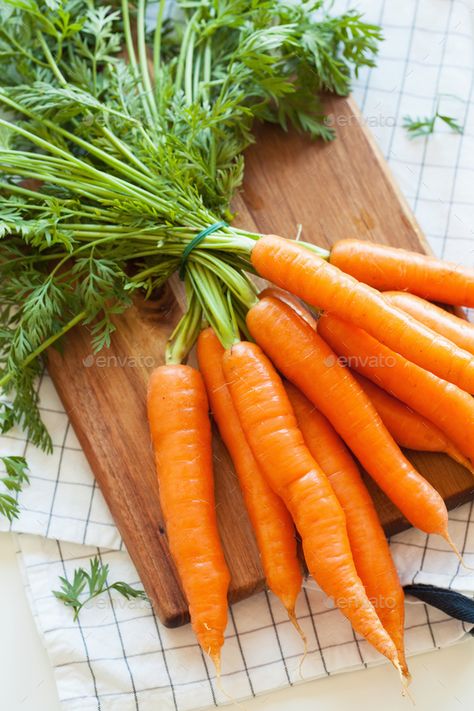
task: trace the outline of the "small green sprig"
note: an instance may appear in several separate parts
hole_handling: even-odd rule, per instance
[[[405,116],[403,126],[407,131],[410,138],[415,138],[421,136],[427,136],[434,133],[436,122],[439,120],[443,122],[451,128],[454,133],[463,134],[463,128],[455,118],[442,114],[437,110],[431,118],[427,117],[422,118],[418,117],[415,119],[409,116]]]
[[[89,570],[80,567],[75,569],[72,579],[60,576],[61,589],[52,591],[55,597],[73,610],[73,618],[76,622],[82,609],[92,600],[100,595],[112,590],[116,591],[127,599],[148,599],[144,591],[135,589],[123,581],[119,581],[109,584],[107,580],[109,573],[109,564],[103,565],[97,556],[89,561]]]
[[[0,460],[5,468],[6,472],[6,476],[2,477],[0,481],[7,490],[0,493],[0,515],[4,515],[11,522],[19,516],[19,505],[17,499],[12,496],[10,492],[18,494],[22,491],[23,485],[29,483],[27,460],[20,456],[1,456]]]

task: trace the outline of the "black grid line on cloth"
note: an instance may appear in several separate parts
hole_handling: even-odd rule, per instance
[[[466,527],[463,542],[461,548],[461,556],[465,555],[470,526],[472,521],[472,516],[474,508],[474,500],[470,502],[469,513],[468,519],[466,523]],[[454,582],[460,571],[461,561],[458,561],[456,571],[452,577],[449,583],[448,587],[451,588]]]
[[[357,650],[361,663],[366,668],[368,666],[363,656],[358,636],[355,631],[351,623],[351,629],[354,641],[356,645]]]
[[[421,550],[425,550],[426,546],[426,542],[425,544],[409,542],[410,541],[400,541],[392,539],[392,545],[398,545],[407,546],[413,548],[417,548]],[[451,548],[442,549],[435,546],[429,545],[430,552],[431,551],[448,554],[452,552]],[[458,522],[462,523],[466,523],[466,521],[458,520]],[[455,521],[457,519],[449,519]]]
[[[155,613],[152,607],[152,614],[151,616],[153,620],[157,635],[161,650],[165,671],[169,681],[169,688],[170,686],[175,711],[179,711],[176,696],[175,687],[167,660],[165,647],[164,647],[159,623],[155,614]]]
[[[437,647],[436,639],[435,637],[430,618],[428,606],[425,604],[423,604],[425,614],[430,634],[433,644],[434,647]]]
[[[278,626],[275,622],[274,614],[272,608],[270,599],[267,590],[264,590],[264,594],[272,624],[274,630],[277,643],[282,662],[283,662],[286,677],[290,686],[294,685],[290,677],[285,657],[281,643],[280,637],[278,631]]]
[[[463,71],[467,71],[469,68],[464,65],[458,65],[449,63],[439,62],[429,62],[425,60],[418,60],[411,58],[409,61],[410,64],[418,66],[431,68],[435,69],[438,68],[458,70]],[[381,51],[378,56],[384,60],[396,62],[400,62],[400,58],[395,57],[383,54]],[[452,12],[452,4],[450,4],[450,15]],[[451,35],[450,31],[448,35]],[[424,96],[419,98],[425,98]],[[383,50],[383,43],[382,48]]]
[[[401,86],[395,91],[398,91],[398,95],[395,110],[395,125],[398,125],[399,120],[402,97],[408,95],[404,91],[404,87],[406,82],[408,66],[413,45],[413,37],[414,37],[416,21],[419,9],[419,0],[416,0],[413,13],[412,22],[410,30],[407,51],[404,62]],[[393,145],[396,132],[396,128],[394,127],[391,133],[388,147],[386,153],[388,158],[395,154],[393,152]],[[392,94],[394,90],[386,90]]]
[[[143,652],[137,652],[127,655],[129,659],[151,656],[161,653],[159,649]],[[259,664],[248,665],[249,672],[257,669],[261,669],[280,662],[279,658],[270,662],[266,661]],[[93,662],[110,662],[123,660],[123,656],[116,656],[114,657],[94,657]],[[324,649],[331,649],[354,644],[354,640],[345,640],[347,641],[328,644]],[[75,660],[56,665],[56,668],[62,668],[82,664],[86,664],[87,660]],[[196,681],[182,682],[175,682],[175,687],[179,687],[196,683],[207,683],[208,677]],[[243,669],[236,669],[236,670],[221,673],[221,678],[242,674]],[[286,660],[301,659],[301,653],[294,653],[286,656]],[[307,650],[307,656],[315,654],[319,652],[319,648],[315,647]],[[418,627],[425,627],[425,623],[420,623],[408,629],[412,629]],[[449,622],[452,620],[440,620],[435,623]],[[156,688],[168,688],[168,685],[156,686]],[[196,643],[188,646],[196,647]],[[171,651],[175,648],[170,648],[166,651]],[[328,677],[331,672],[327,672]],[[131,691],[123,693],[133,693]],[[141,689],[137,689],[137,694],[140,690]]]
[[[210,689],[214,706],[218,706],[217,700],[209,671],[206,657],[202,649],[200,648],[201,657],[204,667],[206,674],[206,678],[197,683],[203,683],[208,682]]]
[[[13,435],[10,433],[1,433],[1,437],[5,439],[10,439],[14,441],[18,441],[25,442],[29,444],[29,441],[24,438],[26,437]],[[82,449],[63,444],[65,445],[53,445],[53,446],[69,451],[82,452]],[[60,414],[66,414],[64,413],[57,413]]]
[[[207,677],[195,680],[176,683],[176,687],[183,687],[203,684],[208,680]],[[137,690],[137,694],[170,688],[167,685],[156,685],[156,686],[144,689]],[[351,639],[345,642],[330,644],[325,647],[325,649],[340,648],[340,647],[355,644]],[[127,692],[104,692],[101,697],[124,696],[132,695],[132,692]],[[422,622],[404,628],[407,630],[426,628],[426,622]],[[235,671],[223,673],[221,678],[226,678],[241,674],[243,670],[233,670]],[[248,667],[250,671],[263,668],[267,666],[268,662],[252,665]],[[453,622],[448,618],[443,620],[433,620],[431,623],[433,626]],[[66,663],[60,666],[69,666],[85,664],[86,660]],[[116,657],[114,658],[106,658],[94,659],[94,661],[117,661],[123,657]],[[70,701],[86,698],[95,698],[94,696],[88,695],[67,699]],[[298,653],[286,656],[288,660],[296,659],[302,656]],[[316,648],[308,650],[308,656],[320,651]],[[132,657],[142,656],[140,654],[128,655]],[[436,641],[434,645],[436,648]]]
[[[94,485],[87,482],[73,481],[65,481],[61,480],[61,484],[65,486],[72,486],[83,487],[92,489]],[[51,478],[45,477],[38,475],[29,474],[29,479],[32,480],[51,482],[52,480]],[[56,446],[60,449],[59,445]]]
[[[308,648],[307,655],[308,656],[327,650],[355,644],[353,639],[351,639],[341,642],[330,643],[321,648],[317,646]],[[157,648],[147,651],[130,653],[126,656],[131,659],[156,655],[161,653],[161,649]],[[256,669],[260,669],[279,662],[279,658],[270,662],[266,661],[259,664],[248,665],[247,667],[250,672]],[[111,657],[93,657],[92,662],[103,662],[118,661],[123,659],[123,655]],[[452,618],[446,616],[446,619],[432,620],[430,624],[434,627],[435,626],[452,623]],[[426,628],[426,622],[419,622],[405,627],[405,632],[417,629]],[[63,662],[55,668],[72,666],[82,664],[86,664],[87,660]],[[166,652],[173,651],[197,647],[196,643],[175,647],[167,647]],[[244,669],[237,669],[229,672],[222,672],[221,677],[223,678],[243,673]],[[208,677],[196,681],[188,682],[174,682],[176,687],[194,683],[204,683],[208,681]],[[286,655],[286,660],[301,659],[302,654],[299,652]],[[331,671],[330,673],[323,664],[327,676],[331,676]],[[155,688],[168,688],[167,685]],[[226,639],[234,638],[234,634],[232,637],[227,636]],[[426,607],[425,603],[418,603],[423,605]],[[114,626],[115,622],[109,624]],[[133,692],[123,692],[131,694]],[[367,662],[364,666],[368,667]]]
[[[307,608],[309,613],[308,617],[309,617],[315,638],[316,644],[319,651],[323,668],[327,676],[330,676],[324,656],[321,645],[315,622],[311,604],[307,590],[304,587],[303,590]],[[305,619],[302,617],[298,617],[298,620]]]
[[[40,413],[41,412],[47,412],[56,414],[67,415],[66,411],[63,409],[60,410],[53,408],[43,406],[39,406]]]
[[[431,28],[421,27],[417,25],[415,20],[411,27],[415,31],[432,35],[442,35],[444,32],[444,30],[436,30]],[[449,32],[451,36],[472,40],[472,33],[464,33],[453,30]],[[393,29],[407,30],[409,26],[399,25],[391,23],[386,26]],[[450,6],[454,4],[453,2],[450,2]]]
[[[101,711],[102,708],[98,692],[97,682],[92,666],[91,660],[89,654],[85,636],[82,627],[80,620],[78,618],[77,622],[77,626],[79,630],[83,644],[84,648],[84,652],[86,656],[86,662],[89,669],[97,702],[97,711]],[[57,546],[60,559],[63,569],[64,577],[67,577],[67,574],[65,562],[63,555],[60,541],[56,541]],[[87,696],[85,697],[78,697],[81,698],[88,698]]]
[[[32,563],[27,565],[28,570],[34,568],[53,565],[57,565],[60,561],[59,559],[51,560]],[[80,561],[87,562],[88,556],[87,554],[81,554],[83,555],[65,558],[66,562],[71,562]],[[42,599],[40,598],[34,598],[37,599]],[[101,550],[104,551],[104,549]]]
[[[282,621],[260,626],[239,632],[239,636],[242,637],[247,635],[285,625],[288,623],[288,620],[282,620]],[[310,614],[304,615],[298,615],[298,621],[333,613],[335,608],[329,608],[326,610],[314,611]],[[112,622],[88,625],[83,623],[83,629],[92,629],[111,626],[115,623]],[[195,643],[189,643],[171,647],[167,647],[167,651],[182,649],[195,646]],[[48,628],[47,632],[58,631],[62,629],[75,629],[75,625],[68,626],[63,624],[59,627]],[[143,615],[131,618],[127,618],[126,622],[147,617],[151,617],[151,615]],[[234,633],[227,633],[225,639],[233,639],[237,635]],[[52,597],[50,594],[41,598],[36,598],[37,600],[42,599],[47,599]]]
[[[123,653],[123,659],[125,663],[130,679],[135,703],[135,707],[136,711],[139,711],[138,701],[137,696],[135,682],[128,660],[119,623],[117,617],[114,603],[112,595],[110,590],[108,590],[107,593],[115,623],[116,626],[121,648]],[[100,549],[97,549],[97,554],[100,561],[103,566],[103,561]]]
[[[231,605],[229,605],[229,614],[234,630],[236,639],[240,654],[244,667],[245,674],[248,681],[250,693],[251,693],[252,697],[256,696],[251,678],[249,672],[245,655],[241,643],[240,638],[235,619],[235,616]]]
[[[392,157],[391,161],[413,166],[418,167],[419,163],[408,158],[400,159],[396,157]],[[448,164],[439,164],[430,161],[426,163],[426,167],[442,169],[452,167]],[[446,200],[437,199],[423,198],[424,201],[438,201],[447,203]],[[468,166],[463,166],[462,170],[474,172],[474,167]],[[462,201],[453,201],[457,204],[463,204]],[[467,133],[462,134],[469,138]],[[465,203],[470,205],[473,203]],[[472,134],[471,138],[474,138]]]
[[[82,543],[85,544],[87,536],[89,523],[90,523],[90,517],[92,509],[94,497],[96,492],[97,484],[95,477],[94,478],[90,499],[87,514],[84,530]]]
[[[61,447],[58,465],[57,475],[56,477],[51,504],[51,508],[49,512],[49,516],[45,536],[48,537],[49,532],[51,525],[53,514],[54,506],[59,485],[59,481],[61,472],[61,466],[64,453],[63,447]],[[64,445],[66,440],[70,425],[68,420],[64,433],[62,445]]]
[[[37,509],[33,509],[26,507],[22,507],[22,510],[29,512],[49,516],[53,518],[65,519],[84,523],[86,522],[86,518],[77,517],[70,515],[60,514],[52,512],[52,508],[50,511],[45,511]],[[110,522],[101,522],[89,519],[89,523],[91,523],[95,525],[116,528],[115,524]],[[47,534],[44,535],[47,537]]]
[[[454,171],[449,198],[448,213],[445,230],[443,238],[443,243],[441,252],[441,256],[444,257],[447,241],[449,236],[449,232],[451,220],[454,194],[456,189],[459,172],[459,164],[462,151],[465,134],[463,133],[460,137],[458,145],[458,149],[455,160],[454,167]],[[471,106],[471,102],[474,82],[474,69],[471,73],[471,79],[469,92],[466,103],[463,121],[463,125],[465,125],[468,117]]]
[[[408,97],[417,99],[419,100],[428,101],[432,98],[425,95],[418,94],[412,91],[403,90],[395,88],[386,88],[382,86],[373,89],[373,91],[386,94],[392,94],[396,91],[403,94],[403,97]],[[364,88],[364,84],[361,83],[356,80],[353,82],[353,86],[359,90]],[[402,125],[398,123],[398,118],[396,118],[395,125]],[[467,137],[473,137],[468,132]],[[466,67],[466,73],[470,70]],[[407,64],[409,63],[407,59]]]
[[[443,70],[443,63],[446,53],[448,34],[453,11],[453,3],[450,3],[446,23],[443,34],[443,38],[441,42],[442,46],[441,55],[436,76],[436,84],[435,95],[433,98],[433,113],[435,109],[438,99],[440,83]],[[420,169],[417,181],[417,185],[414,199],[413,210],[416,212],[422,185],[426,185],[423,180],[425,165],[429,142],[429,136],[424,136],[421,163],[419,163]]]
[[[175,682],[176,688],[204,684],[208,681],[208,677],[204,677],[196,680],[179,682]],[[353,640],[349,640],[341,643],[335,643],[327,646],[326,649],[338,648],[354,644]],[[169,689],[168,685],[158,685],[145,689],[138,689],[137,694],[146,691],[152,691],[160,689]],[[238,669],[230,672],[226,672],[221,674],[222,679],[242,674],[242,670]],[[132,695],[132,692],[122,691],[124,692],[103,692],[100,697],[119,695]],[[262,669],[268,666],[269,662],[264,662],[259,664],[253,664],[248,667],[250,671]],[[117,661],[122,659],[122,657],[115,657],[111,658],[97,658],[92,661],[96,662],[109,661]],[[62,667],[86,664],[86,660],[63,663]],[[287,656],[288,660],[301,659],[301,653],[295,653]],[[308,656],[317,653],[319,649],[315,648],[308,651]],[[142,656],[138,654],[133,654],[129,658]],[[417,626],[420,627],[425,627],[424,623]],[[277,663],[273,661],[271,664]]]
[[[449,206],[449,202],[441,198],[436,198],[424,197],[419,199],[426,203],[431,203],[440,204],[444,205]],[[471,207],[474,203],[466,201],[457,200],[453,201],[453,205],[466,206]],[[416,195],[405,194],[405,197],[410,200],[415,200]],[[423,167],[432,168],[433,166],[427,163]],[[464,239],[472,240],[472,236]],[[451,166],[444,166],[449,168]],[[403,162],[402,160],[398,162]]]
[[[367,73],[367,76],[365,84],[362,89],[363,92],[360,104],[360,108],[362,115],[364,111],[369,91],[369,88],[374,68],[370,67]],[[384,17],[386,0],[382,0],[379,14],[377,24],[381,25]],[[348,2],[347,9],[352,6],[352,2]]]
[[[416,572],[412,579],[412,580],[413,585],[416,581],[417,576],[422,572],[423,572],[423,567],[427,552],[430,535],[429,534],[425,534],[425,544],[422,546],[418,546],[422,551],[422,555],[420,564],[419,568]]]

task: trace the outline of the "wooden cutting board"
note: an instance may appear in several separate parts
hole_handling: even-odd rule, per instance
[[[64,345],[63,356],[53,350],[49,355],[49,370],[75,430],[156,611],[166,625],[177,626],[187,621],[187,606],[170,556],[158,498],[158,491],[145,411],[146,382],[152,368],[162,363],[166,340],[181,313],[172,292],[166,288],[158,300],[138,303],[119,319],[110,349],[92,357],[87,327],[77,328]],[[257,143],[248,151],[244,191],[233,204],[238,214],[236,223],[249,229],[293,237],[301,224],[303,238],[328,248],[341,237],[356,237],[428,252],[424,238],[351,99],[329,99],[326,110],[335,118],[338,139],[327,145],[268,126],[257,128]],[[256,547],[230,460],[218,436],[214,436],[217,509],[221,534],[232,576],[230,601],[239,600],[262,588],[264,581]],[[467,471],[442,455],[416,453],[409,457],[444,496],[449,508],[464,502],[474,495],[473,478]],[[408,525],[383,493],[369,482],[387,534],[399,531]]]

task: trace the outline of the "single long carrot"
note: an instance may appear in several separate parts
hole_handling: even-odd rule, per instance
[[[224,371],[239,418],[255,457],[272,488],[284,501],[291,513],[301,537],[305,557],[309,570],[322,589],[333,599],[358,632],[400,669],[397,652],[393,642],[383,627],[356,571],[347,534],[345,516],[328,480],[307,449],[281,380],[269,360],[255,343],[240,342],[227,351],[223,360]]]
[[[338,241],[331,250],[330,263],[359,280],[382,291],[392,290],[407,291],[429,300],[460,306],[474,306],[474,269],[402,249],[355,239],[349,239]]]
[[[436,490],[417,472],[398,447],[384,425],[376,410],[349,370],[339,363],[334,353],[324,340],[289,307],[276,299],[264,298],[249,310],[247,317],[247,325],[252,336],[272,360],[275,365],[327,418],[364,467],[409,521],[415,526],[428,533],[437,533],[449,541],[447,510],[443,500]]]
[[[260,275],[270,280],[278,286],[295,294],[308,303],[335,314],[364,329],[386,345],[398,351],[408,359],[469,392],[474,393],[474,358],[468,353],[390,304],[380,293],[330,264],[306,247],[299,243],[271,235],[267,235],[256,242],[251,254],[252,264]]]
[[[197,369],[184,365],[166,365],[156,368],[151,374],[148,387],[148,415],[158,475],[160,498],[170,549],[188,601],[192,627],[202,648],[212,659],[218,672],[220,668],[220,655],[227,619],[227,594],[230,578],[219,535],[215,511],[210,424],[208,414],[208,404],[204,383]]]
[[[361,477],[356,463],[340,437],[326,418],[299,390],[289,383],[285,383],[285,388],[307,447],[312,455],[328,478],[346,516],[347,530],[355,565],[369,598],[373,604],[382,623],[396,645],[400,662],[405,675],[408,676],[404,645],[404,595],[383,529],[371,497]]]
[[[392,304],[401,309],[436,332],[450,340],[464,350],[474,354],[474,324],[449,312],[442,308],[415,295],[404,292],[385,292],[384,297],[388,299]]]
[[[363,330],[354,326],[333,315],[323,314],[318,323],[318,331],[335,352],[342,356],[348,365],[425,417],[440,429],[470,461],[472,466],[474,462],[474,398],[465,392],[412,363],[402,356],[383,345]]]
[[[222,361],[224,349],[211,327],[200,332],[197,344],[197,353],[199,365],[207,390],[212,412],[222,438],[232,458],[242,490],[246,506],[255,534],[267,583],[269,587],[285,606],[292,621],[297,625],[295,615],[295,603],[302,586],[302,574],[298,559],[294,525],[288,510],[281,499],[271,488],[264,477],[246,439],[225,380]]]
[[[469,461],[457,448],[442,431],[426,418],[416,412],[404,403],[361,375],[354,373],[355,377],[375,407],[386,427],[399,446],[417,451],[438,452],[444,453],[473,472],[473,469]]]

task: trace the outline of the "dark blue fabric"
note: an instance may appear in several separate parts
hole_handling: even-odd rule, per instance
[[[474,600],[462,594],[452,590],[424,584],[412,584],[404,586],[405,593],[413,596],[430,605],[439,609],[448,615],[456,619],[466,622],[474,624]]]

